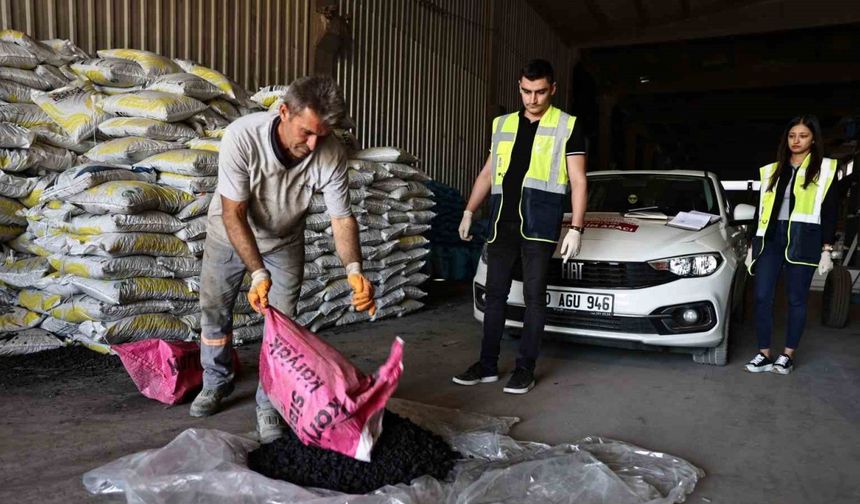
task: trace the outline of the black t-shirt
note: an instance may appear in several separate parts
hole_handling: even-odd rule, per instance
[[[519,208],[523,181],[530,164],[532,148],[537,129],[539,125],[539,120],[532,122],[524,115],[522,109],[519,113],[519,123],[515,141],[512,151],[510,165],[503,179],[503,202],[499,222],[520,222]],[[566,156],[586,154],[585,143],[582,133],[582,128],[578,119],[574,124],[574,128],[566,144],[565,151]]]

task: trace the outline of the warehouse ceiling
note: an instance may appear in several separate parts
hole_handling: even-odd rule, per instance
[[[578,48],[605,46],[617,46],[759,33],[860,22],[860,11],[855,0],[526,0],[570,46]]]

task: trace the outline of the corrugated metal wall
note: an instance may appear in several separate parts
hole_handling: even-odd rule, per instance
[[[357,136],[363,146],[390,145],[404,147],[422,159],[422,166],[433,177],[454,187],[467,196],[475,177],[486,159],[489,142],[490,119],[502,106],[510,112],[522,106],[516,86],[519,69],[529,58],[544,57],[557,67],[559,87],[555,102],[564,108],[569,92],[571,52],[529,6],[520,0],[340,0],[340,14],[348,18],[353,36],[351,48],[339,58],[336,74],[346,93],[346,97],[357,126]]]
[[[491,51],[488,21],[491,0],[467,1],[449,0],[419,1],[341,0],[341,15],[349,18],[353,36],[351,47],[338,61],[337,78],[344,88],[349,106],[357,125],[357,136],[363,146],[393,145],[405,148],[422,159],[422,167],[434,177],[466,193],[483,161],[488,140],[486,118],[489,88]]]
[[[309,68],[310,2],[305,0],[0,0],[0,26],[23,31],[38,39],[60,38],[72,40],[83,49],[92,54],[98,49],[125,47],[149,50],[173,58],[192,59],[225,73],[252,91],[263,85],[287,82],[307,73]]]
[[[406,148],[422,159],[422,165],[432,176],[467,194],[485,159],[489,141],[489,119],[503,107],[509,111],[520,108],[515,82],[519,68],[530,57],[543,57],[555,63],[560,88],[554,103],[564,106],[569,93],[571,53],[524,0],[339,0],[340,14],[348,18],[353,38],[346,51],[337,61],[336,76],[344,91],[357,126],[357,135],[363,146],[395,145]],[[38,39],[69,38],[91,54],[102,48],[123,47],[146,49],[171,57],[193,59],[227,74],[252,91],[263,85],[286,83],[310,71],[311,52],[311,0],[0,0],[0,26],[23,31]]]

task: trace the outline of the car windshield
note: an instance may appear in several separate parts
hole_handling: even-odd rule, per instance
[[[719,215],[720,211],[710,178],[664,174],[632,174],[625,174],[589,176],[587,212],[612,212],[627,213],[632,211],[653,212],[661,212],[668,216],[674,216],[680,211],[690,211],[694,210]]]

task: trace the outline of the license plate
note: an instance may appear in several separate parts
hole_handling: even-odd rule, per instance
[[[547,307],[550,308],[604,314],[611,315],[614,311],[614,295],[588,293],[582,292],[547,290]]]

